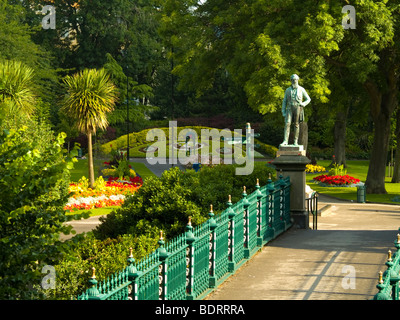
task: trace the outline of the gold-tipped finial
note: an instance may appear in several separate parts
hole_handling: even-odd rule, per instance
[[[382,284],[383,282],[383,274],[381,270],[379,273],[379,283]]]
[[[95,279],[96,278],[95,271],[96,270],[95,267],[92,267],[92,277],[90,278]]]
[[[259,186],[259,179],[257,177],[257,180],[255,181],[257,181],[256,185]]]
[[[246,186],[243,186],[243,192],[246,192]]]
[[[210,212],[213,212],[213,205],[211,203],[210,208]]]
[[[188,225],[191,226],[191,222],[192,218],[190,215],[188,218]]]
[[[231,195],[229,195],[228,198],[228,202],[231,202]]]
[[[160,234],[160,240],[163,240],[163,232],[161,229]]]
[[[133,256],[133,248],[131,247],[130,246],[129,251],[130,253],[129,258],[132,258]]]
[[[388,250],[388,257],[387,261],[392,261],[392,254],[391,250]]]
[[[400,243],[400,234],[397,234],[397,243]]]

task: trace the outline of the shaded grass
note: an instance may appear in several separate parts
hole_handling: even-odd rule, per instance
[[[66,215],[82,214],[84,212],[90,212],[90,216],[92,217],[93,216],[106,215],[110,213],[114,210],[120,207],[116,206],[111,206],[109,207],[97,208],[89,210],[78,210],[71,212],[66,213]]]
[[[340,199],[357,201],[357,187],[322,187],[312,181],[313,178],[324,173],[319,173],[315,174],[306,174],[306,182],[310,187],[312,189],[322,194],[335,197]],[[391,178],[387,176],[386,172],[385,183],[387,194],[366,194],[366,202],[388,203],[393,204],[400,204],[399,202],[392,201],[393,198],[400,195],[400,183],[391,183]],[[365,160],[354,160],[352,161],[347,161],[347,174],[361,180],[361,182],[365,183],[368,171],[369,161]],[[323,161],[318,161],[318,165],[321,165],[327,168],[331,162],[330,160],[325,160]]]
[[[78,182],[84,175],[87,179],[88,177],[88,160],[86,159],[78,159],[78,161],[74,163],[74,168],[70,170],[71,178],[70,177],[71,182]],[[99,171],[103,164],[104,160],[95,159],[94,162],[94,168],[95,180],[99,175]]]

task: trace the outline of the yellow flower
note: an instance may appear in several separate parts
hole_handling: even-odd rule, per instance
[[[326,168],[322,166],[317,165],[307,164],[306,167],[306,172],[309,173],[314,173],[325,172],[326,170]]]

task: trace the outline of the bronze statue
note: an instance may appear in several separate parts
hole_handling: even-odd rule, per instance
[[[282,114],[285,119],[284,140],[281,145],[288,145],[288,141],[289,137],[291,124],[294,123],[295,130],[294,133],[294,145],[297,146],[298,145],[299,131],[299,123],[304,121],[304,107],[309,104],[311,100],[305,89],[298,84],[299,77],[295,73],[290,77],[292,85],[286,89],[282,105]]]

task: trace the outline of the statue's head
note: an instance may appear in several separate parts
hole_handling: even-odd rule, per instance
[[[292,76],[291,74],[290,80],[291,78],[291,82],[294,87],[297,87],[298,85],[299,76],[297,74],[293,74]]]

